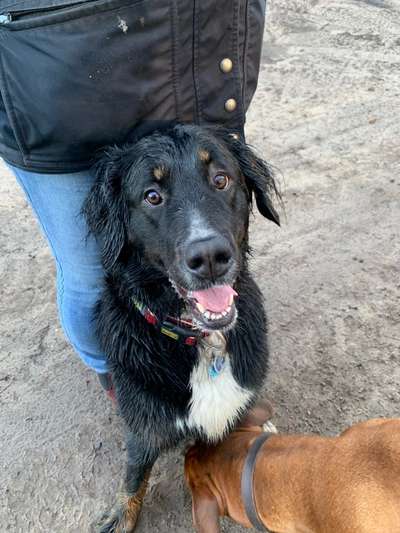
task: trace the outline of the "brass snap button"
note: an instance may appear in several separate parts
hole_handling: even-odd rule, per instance
[[[237,103],[235,99],[231,98],[225,102],[225,110],[229,112],[234,112],[237,107]]]
[[[229,58],[225,58],[221,60],[220,65],[220,70],[224,73],[229,73],[232,71],[233,67],[233,63],[231,59]]]

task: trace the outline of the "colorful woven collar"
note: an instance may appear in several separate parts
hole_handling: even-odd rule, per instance
[[[178,342],[182,338],[184,344],[191,346],[196,346],[200,338],[208,337],[209,333],[200,330],[189,320],[178,319],[173,317],[167,316],[166,320],[161,322],[153,312],[146,306],[134,298],[133,299],[133,303],[135,307],[141,314],[148,323],[158,328],[161,333]]]

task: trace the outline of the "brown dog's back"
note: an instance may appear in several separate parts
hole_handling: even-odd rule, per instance
[[[268,443],[259,458],[255,475],[256,498],[260,515],[273,531],[282,531],[273,527],[293,523],[293,531],[319,533],[400,533],[400,420],[373,420],[353,426],[337,437],[330,438],[315,436],[276,436]]]
[[[400,533],[400,420],[380,419],[358,424],[346,430],[338,437],[301,436],[297,435],[277,435],[270,438],[263,447],[258,458],[254,479],[254,489],[257,508],[262,521],[272,531],[291,533]],[[200,525],[198,509],[201,509],[201,521],[208,520],[208,529],[198,526],[198,530],[207,533],[219,531],[215,524],[217,515],[226,514],[243,525],[250,526],[243,507],[240,491],[240,480],[244,459],[250,446],[261,430],[253,427],[236,431],[220,444],[211,448],[195,447],[188,454],[185,467],[187,479],[192,490],[194,518]]]

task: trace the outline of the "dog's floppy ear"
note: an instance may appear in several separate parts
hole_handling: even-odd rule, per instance
[[[111,148],[100,157],[94,166],[94,171],[96,175],[96,180],[83,206],[82,212],[86,219],[89,229],[100,241],[103,265],[106,271],[112,267],[118,258],[127,239],[127,228],[128,210],[121,189],[121,178],[122,170],[119,163],[121,150],[117,148]]]
[[[209,490],[203,487],[199,488],[192,487],[192,512],[193,520],[197,533],[220,533],[219,516],[219,510],[217,500]]]
[[[279,215],[273,204],[274,199],[280,199],[280,197],[271,168],[264,160],[257,156],[253,150],[242,140],[238,134],[229,133],[225,131],[223,134],[224,140],[237,162],[245,179],[250,196],[250,202],[253,194],[259,211],[264,217],[280,225],[280,220]]]
[[[190,489],[192,497],[192,515],[195,528],[198,533],[220,533],[219,518],[219,509],[217,500],[207,485],[207,480],[204,476],[205,459],[204,454],[207,450],[206,445],[197,443],[189,448],[185,455],[184,471],[186,481]]]

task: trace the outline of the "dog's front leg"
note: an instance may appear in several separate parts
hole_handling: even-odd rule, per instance
[[[114,508],[103,518],[103,522],[100,527],[99,533],[129,533],[134,532],[146,491],[148,481],[152,467],[157,459],[158,453],[145,447],[142,442],[129,432],[127,440],[127,449],[128,459],[125,483],[123,491],[119,498]]]

